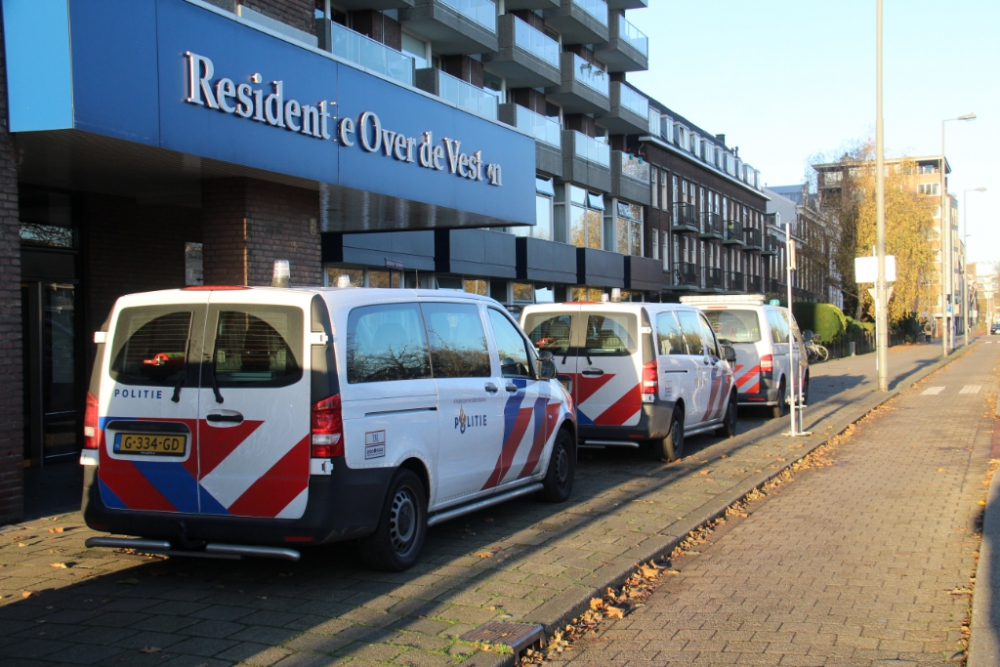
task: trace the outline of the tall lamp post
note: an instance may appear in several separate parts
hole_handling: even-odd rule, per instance
[[[875,290],[876,341],[878,385],[879,391],[888,391],[888,335],[886,265],[885,252],[885,198],[883,96],[883,46],[882,41],[883,25],[883,0],[877,0],[877,103],[876,134],[876,239],[877,271]]]
[[[952,289],[951,242],[950,202],[947,202],[946,177],[947,162],[945,155],[945,126],[947,122],[956,121],[968,121],[976,119],[976,113],[970,113],[961,116],[942,120],[942,138],[940,183],[941,195],[941,289],[941,304],[943,329],[942,342],[942,356],[947,356],[950,350],[949,341],[950,327],[947,309],[949,305]]]
[[[968,306],[967,249],[967,192],[982,192],[986,191],[986,187],[979,187],[977,188],[967,189],[963,191],[963,225],[962,234],[963,244],[962,248],[963,252],[962,265],[963,263],[962,288],[962,292],[963,304],[962,308],[964,336],[964,345],[968,347],[969,341],[968,331],[969,325],[969,319],[966,310]]]

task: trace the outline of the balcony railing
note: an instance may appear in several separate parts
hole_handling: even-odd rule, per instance
[[[761,235],[760,230],[753,228],[748,228],[744,230],[745,243],[747,247],[753,249],[761,250]]]
[[[649,103],[648,98],[626,85],[620,86],[620,105],[632,111],[641,117],[648,119],[649,111]]]
[[[707,212],[702,215],[702,223],[700,232],[701,238],[723,238],[723,233],[721,215]]]
[[[727,243],[738,244],[742,245],[744,243],[743,226],[741,222],[731,220],[726,222],[724,242]]]
[[[772,255],[777,254],[778,248],[778,241],[773,236],[767,235],[764,239],[762,248],[764,254]]]
[[[705,267],[705,287],[714,288],[721,288],[724,286],[723,281],[723,272],[721,268],[717,268]]]
[[[674,284],[679,285],[698,285],[698,268],[696,264],[688,262],[677,262],[675,266],[674,275]]]
[[[574,148],[576,157],[610,169],[610,147],[607,143],[602,142],[574,130],[575,134]]]
[[[559,55],[559,46],[557,42],[519,18],[515,16],[514,27],[514,39],[516,46],[542,60],[556,68],[560,68]]]
[[[498,115],[498,98],[470,84],[439,70],[439,97],[455,104],[461,108],[496,120]]]
[[[674,204],[673,228],[683,231],[699,231],[700,228],[696,211],[694,205],[688,203],[676,202]]]
[[[747,281],[746,290],[749,293],[762,293],[761,284],[761,276],[746,276],[746,283]]]
[[[558,121],[534,112],[527,108],[517,105],[515,122],[517,128],[532,135],[537,141],[557,148],[561,148],[561,129]]]
[[[637,50],[641,52],[643,55],[648,57],[648,40],[647,36],[632,24],[622,17],[618,20],[619,26],[619,37],[627,42]]]
[[[496,5],[489,0],[439,0],[445,5],[453,9],[459,14],[483,27],[491,32],[496,33]]]
[[[605,97],[609,97],[609,78],[607,74],[598,67],[588,62],[574,53],[573,65],[574,77],[576,81],[584,85]]]
[[[745,280],[745,276],[743,272],[734,271],[729,273],[729,289],[735,291],[743,292],[746,288]]]
[[[337,56],[405,84],[413,86],[413,59],[408,56],[337,23],[331,23],[333,42],[333,53]]]
[[[605,0],[573,0],[573,4],[581,9],[604,26],[608,26],[608,7]]]
[[[622,175],[646,184],[650,183],[650,167],[648,163],[627,153],[623,152],[621,156],[621,170]]]

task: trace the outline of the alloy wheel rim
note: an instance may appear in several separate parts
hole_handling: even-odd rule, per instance
[[[417,511],[416,504],[409,489],[399,489],[393,500],[389,520],[390,537],[394,548],[397,553],[404,555],[412,549],[417,528]]]

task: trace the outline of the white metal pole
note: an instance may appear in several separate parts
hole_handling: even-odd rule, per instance
[[[875,286],[878,387],[880,391],[888,391],[888,359],[887,355],[888,337],[886,266],[885,241],[885,193],[884,148],[882,64],[882,42],[883,0],[877,0],[877,111],[876,134],[876,194],[877,216],[877,281]]]
[[[791,436],[797,436],[796,409],[796,378],[798,369],[796,367],[794,353],[795,337],[791,330],[792,314],[792,297],[793,293],[792,282],[793,260],[796,258],[791,237],[791,220],[786,224],[786,266],[787,298],[789,333],[788,339],[789,351],[790,399]],[[783,400],[784,396],[778,399]]]

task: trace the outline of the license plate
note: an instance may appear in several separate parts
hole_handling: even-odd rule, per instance
[[[187,436],[179,434],[119,434],[115,441],[114,453],[159,456],[182,457],[186,454]]]

